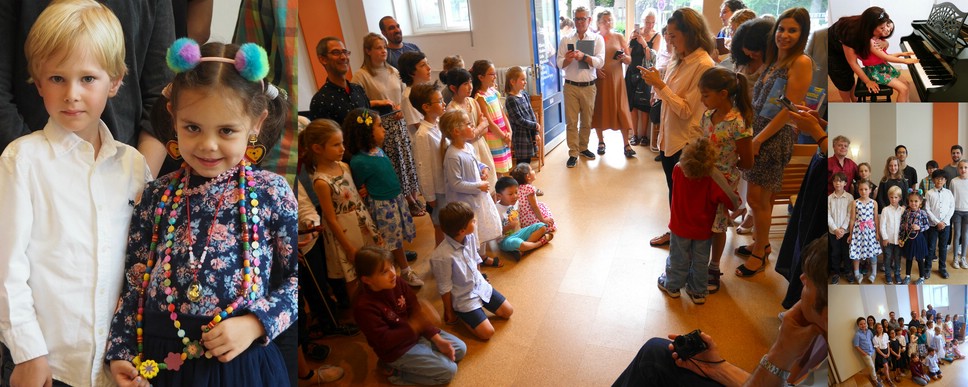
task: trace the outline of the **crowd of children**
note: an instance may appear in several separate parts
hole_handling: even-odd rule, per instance
[[[879,324],[873,316],[858,317],[856,321],[856,330],[851,344],[863,357],[873,385],[885,384],[895,385],[905,376],[909,376],[914,383],[924,386],[931,381],[943,378],[940,366],[964,358],[959,348],[964,338],[964,322],[960,320],[958,315],[947,315],[942,319],[940,314],[925,313],[934,309],[930,309],[920,312],[912,311],[912,320],[906,325],[903,317],[895,319],[895,313],[890,311],[890,320],[883,318]]]

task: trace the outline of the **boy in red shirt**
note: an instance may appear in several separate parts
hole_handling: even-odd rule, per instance
[[[679,162],[673,169],[673,179],[670,229],[671,233],[670,256],[667,262],[665,273],[658,278],[658,287],[674,299],[679,297],[681,288],[685,287],[688,294],[695,304],[704,304],[707,293],[708,267],[710,256],[712,228],[718,204],[723,203],[730,211],[739,205],[739,197],[730,187],[724,176],[715,167],[718,150],[706,139],[699,139],[685,147]]]

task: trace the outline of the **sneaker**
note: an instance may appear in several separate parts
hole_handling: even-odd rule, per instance
[[[424,285],[424,280],[423,282],[411,267],[410,269],[403,273],[404,280],[409,285],[413,287],[420,287]]]
[[[334,382],[341,379],[344,374],[344,370],[340,367],[326,364],[328,365],[323,365],[312,371],[308,377],[302,380],[312,380],[317,384]]]
[[[856,277],[852,275],[848,275],[848,283],[851,284],[856,284],[857,282]]]
[[[902,284],[905,285],[906,285],[910,284],[911,280],[910,276],[908,274],[904,279]]]
[[[947,271],[945,270],[941,271],[940,270],[940,274],[943,279],[948,279],[949,277],[949,275]]]
[[[876,276],[873,272],[868,278],[868,280],[872,283],[870,284],[874,284],[876,279]]]
[[[666,275],[663,273],[658,279],[657,284],[660,290],[664,291],[666,294],[672,298],[679,298],[681,294],[679,289],[673,290],[666,288]]]
[[[405,250],[405,255],[407,262],[412,262],[416,260],[417,260],[418,256],[417,252],[407,250],[406,252]]]
[[[915,281],[915,285],[921,285],[925,283],[925,279],[926,278],[922,277]]]
[[[887,277],[886,282],[887,285],[893,285],[894,283],[892,278],[891,277]]]
[[[594,160],[596,159],[596,155],[586,148],[585,150],[579,152],[579,155],[589,160]]]
[[[952,265],[954,269],[960,269],[960,259],[956,257],[954,260]]]
[[[569,157],[566,164],[567,168],[574,168],[577,164],[577,157]]]
[[[706,299],[704,295],[689,293],[691,292],[687,292],[687,293],[694,304],[698,304],[699,305],[704,304]]]

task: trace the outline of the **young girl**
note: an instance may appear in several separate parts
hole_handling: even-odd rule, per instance
[[[952,179],[949,184],[949,188],[954,196],[955,205],[954,214],[952,217],[954,248],[954,254],[952,266],[956,269],[963,268],[968,269],[968,264],[965,260],[966,255],[968,255],[968,161],[962,160],[957,163],[958,176]]]
[[[889,342],[889,337],[881,324],[875,324],[874,329],[875,332],[872,338],[872,342],[875,353],[875,369],[879,372],[883,372],[884,376],[888,383],[893,385],[889,364],[890,351]]]
[[[431,67],[424,54],[418,51],[409,51],[403,53],[399,58],[397,63],[401,79],[406,86],[403,92],[401,110],[403,114],[410,134],[413,135],[424,116],[414,107],[409,98],[412,87],[418,84],[427,83],[431,81]]]
[[[871,198],[877,198],[878,190],[878,186],[871,181],[872,169],[871,165],[867,162],[863,162],[858,165],[858,175],[856,179],[857,181],[864,180],[868,180],[871,185]],[[854,185],[852,194],[855,199],[859,198],[856,185]]]
[[[185,159],[181,168],[148,184],[133,213],[127,252],[127,279],[110,332],[106,356],[116,383],[125,385],[150,379],[152,385],[242,385],[258,379],[272,386],[290,382],[282,354],[271,341],[288,327],[297,317],[297,261],[294,250],[297,228],[297,202],[285,178],[250,165],[278,138],[288,116],[288,103],[275,87],[264,80],[268,70],[266,52],[252,43],[240,46],[209,43],[200,48],[188,38],[177,40],[168,51],[167,62],[176,75],[164,93],[176,137],[167,146],[171,156]],[[155,128],[165,133],[170,129],[158,124]]]
[[[876,277],[876,260],[881,251],[877,236],[876,227],[878,219],[877,203],[869,198],[870,186],[868,181],[864,180],[857,183],[860,198],[852,203],[850,210],[850,232],[848,242],[850,246],[850,257],[853,262],[855,276],[858,280],[858,284],[862,284],[863,280],[859,266],[861,260],[870,260],[872,269],[867,279],[873,284]]]
[[[900,370],[901,344],[894,330],[888,330],[890,342],[889,343],[889,352],[888,363],[893,375],[893,381],[900,382]]]
[[[894,33],[894,23],[886,16],[874,30],[870,42],[869,52],[865,57],[858,51],[858,57],[861,61],[863,71],[871,81],[881,85],[887,85],[895,89],[898,93],[897,102],[909,102],[908,92],[909,88],[908,82],[901,80],[899,71],[888,63],[914,64],[920,61],[915,58],[900,58],[904,56],[913,56],[914,52],[903,52],[892,55],[886,53],[890,43],[886,40]]]
[[[367,192],[366,199],[371,218],[374,220],[387,248],[391,249],[396,263],[401,269],[401,276],[409,285],[417,287],[423,286],[423,282],[409,265],[404,254],[403,241],[411,242],[415,238],[416,233],[412,218],[402,194],[400,183],[389,160],[381,147],[386,137],[386,132],[382,126],[381,117],[373,110],[358,108],[348,113],[343,124],[346,134],[346,151],[350,154],[349,165],[357,188],[365,187]]]
[[[496,71],[492,63],[487,60],[478,60],[473,64],[471,71],[473,88],[472,93],[480,109],[489,123],[488,132],[484,135],[490,148],[495,167],[495,171],[498,176],[506,176],[511,168],[511,159],[512,131],[506,120],[507,115],[500,103],[500,94],[495,86],[496,76]]]
[[[928,381],[928,377],[927,375],[920,357],[917,353],[912,353],[909,368],[911,372],[912,381],[917,384],[921,386],[927,385]]]
[[[357,191],[349,166],[341,161],[345,150],[342,133],[338,125],[333,120],[314,120],[299,135],[301,165],[312,175],[314,191],[319,199],[321,212],[324,222],[322,234],[326,256],[328,279],[345,279],[347,293],[352,296],[356,294],[358,283],[353,261],[357,250],[365,245],[383,245],[382,238]]]
[[[899,349],[898,366],[902,374],[908,369],[909,357],[909,347],[908,349],[909,340],[907,335],[908,331],[902,328],[898,328],[896,331],[896,336],[898,340],[900,347]]]
[[[887,284],[901,283],[900,272],[901,248],[899,245],[899,236],[901,220],[905,208],[899,205],[902,194],[899,187],[891,187],[888,193],[890,200],[890,205],[883,208],[880,218],[880,237],[882,249],[884,253],[884,268]]]
[[[715,165],[723,175],[733,190],[738,190],[741,173],[738,167],[749,168],[753,160],[751,147],[752,131],[750,124],[753,114],[746,77],[721,67],[714,67],[705,71],[699,79],[699,86],[702,102],[707,109],[700,120],[700,126],[703,130],[705,136],[720,153]],[[712,226],[712,242],[710,264],[708,269],[709,279],[708,289],[712,293],[719,291],[721,273],[719,265],[726,240],[725,233],[728,227],[732,225],[732,219],[724,206],[720,205],[717,209],[716,217]],[[740,271],[747,268],[742,265]]]
[[[926,211],[921,208],[922,199],[920,194],[913,192],[908,195],[908,209],[902,214],[898,241],[898,245],[902,247],[902,254],[905,258],[906,276],[902,284],[906,285],[910,283],[910,278],[912,261],[918,261],[919,277],[917,284],[923,284],[925,275],[926,265],[925,259],[928,251],[926,238],[922,231],[926,230],[929,226],[928,218]]]
[[[437,328],[439,320],[432,308],[425,307],[402,278],[397,276],[391,254],[382,248],[368,246],[360,249],[356,256],[355,265],[363,285],[353,308],[355,320],[381,362],[393,370],[389,378],[390,383],[397,384],[437,385],[450,383],[457,370],[457,364],[466,354],[466,344],[455,336]]]
[[[466,142],[473,138],[473,127],[467,114],[461,110],[447,111],[440,119],[439,126],[444,137],[449,141],[449,145],[444,152],[443,169],[446,190],[445,195],[448,202],[464,202],[468,204],[475,214],[477,221],[477,237],[482,244],[490,240],[501,237],[502,233],[501,217],[494,202],[489,194],[489,184],[481,179],[485,166],[476,159],[473,147]],[[442,141],[441,148],[447,143]]]
[[[471,74],[463,68],[449,70],[447,77],[447,89],[452,92],[453,98],[447,106],[447,110],[462,110],[468,115],[474,127],[475,140],[471,141],[475,149],[478,159],[488,167],[487,181],[493,188],[497,180],[494,163],[485,135],[489,127],[489,123],[483,116],[477,103],[470,98],[473,87]]]
[[[532,158],[537,157],[537,141],[543,141],[543,126],[538,121],[535,113],[531,106],[530,96],[524,90],[527,81],[523,68],[515,66],[508,70],[506,77],[505,93],[507,94],[505,105],[512,131],[512,138],[513,158],[515,164],[524,163],[530,164]]]
[[[518,209],[520,218],[521,226],[526,227],[539,222],[544,223],[548,228],[548,232],[552,232],[556,231],[554,219],[552,214],[545,204],[537,201],[536,196],[536,188],[531,184],[535,179],[535,174],[529,163],[520,163],[512,170],[511,175],[519,184],[518,191],[519,196],[518,203]]]
[[[890,187],[895,186],[899,187],[903,193],[909,192],[907,181],[904,177],[902,172],[899,167],[899,161],[895,155],[888,157],[885,165],[884,174],[875,196],[873,196],[874,189],[872,187],[872,198],[876,198],[879,208],[885,207],[889,204],[889,200],[887,196]]]

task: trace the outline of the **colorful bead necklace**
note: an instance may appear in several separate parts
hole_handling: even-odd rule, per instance
[[[178,318],[175,306],[175,294],[171,278],[171,265],[172,249],[174,244],[175,224],[191,171],[186,163],[174,174],[154,212],[153,230],[149,254],[142,282],[136,319],[137,343],[138,355],[132,360],[141,376],[149,380],[157,375],[160,370],[178,371],[186,359],[196,359],[206,353],[200,338],[196,340],[189,339]],[[168,217],[168,225],[166,229],[162,265],[164,269],[163,289],[168,303],[166,308],[184,346],[181,354],[169,353],[162,362],[144,358],[143,316],[149,283],[156,260],[162,215],[170,204],[171,208]],[[211,321],[202,328],[202,332],[208,332],[237,309],[245,305],[247,299],[258,299],[258,287],[253,280],[253,266],[259,267],[259,258],[253,258],[252,250],[259,247],[258,225],[259,215],[258,202],[252,168],[243,158],[238,167],[238,202],[242,231],[241,237],[243,262],[240,270],[243,274],[243,281],[238,297],[220,312],[214,315]]]
[[[187,298],[194,303],[200,301],[202,297],[201,285],[198,279],[198,272],[202,267],[209,251],[210,243],[214,227],[217,223],[219,211],[224,199],[224,195],[219,195],[219,200],[214,212],[212,223],[209,226],[208,232],[201,256],[196,258],[193,251],[193,246],[195,241],[190,226],[185,228],[186,238],[188,244],[189,256],[189,265],[192,272],[192,281],[187,292]],[[188,194],[185,195],[187,224],[191,225],[191,208]]]

